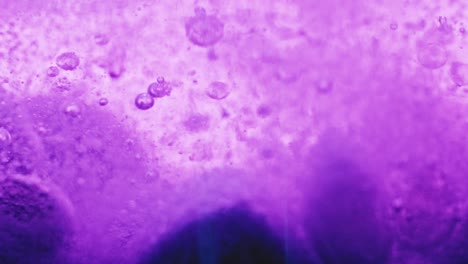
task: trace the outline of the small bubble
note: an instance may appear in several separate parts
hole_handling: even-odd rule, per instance
[[[224,32],[224,25],[218,18],[214,16],[209,16],[204,15],[192,17],[188,20],[185,25],[186,36],[191,43],[197,46],[203,47],[207,47],[212,46],[219,42],[223,38]]]
[[[99,101],[99,105],[104,106],[108,104],[108,99],[106,98],[101,98]]]
[[[171,93],[172,88],[171,88],[170,84],[164,81],[164,78],[160,77],[159,77],[155,83],[151,83],[148,87],[148,94],[149,94],[153,97],[160,98],[165,96],[169,96]]]
[[[55,66],[50,66],[47,70],[47,76],[52,77],[56,77],[59,73],[59,68]]]
[[[64,70],[70,71],[74,70],[79,66],[80,62],[80,61],[77,55],[73,52],[67,52],[63,53],[57,57],[56,62],[57,66],[63,69]]]
[[[135,104],[138,109],[142,110],[146,110],[152,108],[154,104],[154,100],[152,96],[150,94],[146,93],[142,93],[138,95],[137,95],[135,99]]]
[[[316,90],[320,93],[324,93],[323,94],[331,92],[333,88],[333,82],[329,80],[325,79],[322,79],[318,81],[315,83]]]
[[[390,26],[389,26],[391,30],[397,30],[398,28],[398,24],[394,22],[390,23]]]
[[[463,34],[467,31],[466,30],[464,27],[460,27],[459,32]]]
[[[11,135],[8,130],[2,127],[0,127],[0,148],[3,148],[9,145],[10,145],[11,141]]]
[[[228,85],[226,83],[219,81],[212,81],[207,88],[206,92],[207,96],[211,98],[216,100],[220,100],[224,99],[230,94],[230,90]]]
[[[71,117],[77,117],[81,114],[81,110],[79,105],[74,103],[67,105],[64,111],[66,115],[67,115]]]
[[[436,69],[441,67],[444,66],[447,61],[448,55],[446,51],[441,45],[433,43],[428,43],[430,44],[423,45],[419,50],[417,54],[417,57],[420,64],[424,67],[430,69]]]

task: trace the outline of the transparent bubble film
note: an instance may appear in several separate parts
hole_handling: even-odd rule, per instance
[[[468,264],[468,59],[467,44],[468,2],[463,0],[324,0],[203,0],[189,1],[109,0],[65,1],[0,0],[0,264],[417,264]]]

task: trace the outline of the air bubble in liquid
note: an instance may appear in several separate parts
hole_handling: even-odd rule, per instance
[[[138,95],[137,95],[135,99],[135,105],[138,109],[143,110],[147,110],[153,107],[154,103],[154,99],[153,98],[150,94],[146,93],[142,93]]]
[[[8,130],[2,127],[0,127],[0,148],[3,148],[7,146],[11,143],[11,135]]]
[[[219,42],[223,38],[224,32],[224,25],[217,17],[213,16],[208,16],[203,12],[196,12],[196,15],[188,20],[185,25],[186,36],[191,43],[198,46],[203,47],[207,47],[212,46]]]
[[[78,117],[81,113],[81,111],[80,106],[74,103],[73,103],[66,106],[64,113],[71,117]]]
[[[445,65],[447,61],[448,55],[445,49],[445,48],[438,44],[434,43],[430,43],[424,45],[420,47],[417,54],[417,58],[420,64],[424,67],[430,69],[436,69],[441,67]]]
[[[160,98],[165,96],[169,96],[171,93],[171,89],[172,91],[171,85],[165,81],[163,77],[158,77],[157,82],[153,83],[151,83],[148,87],[148,94],[152,96],[153,97]]]
[[[56,77],[59,73],[59,71],[58,67],[54,66],[50,66],[47,70],[47,76],[52,77]]]
[[[67,52],[63,53],[57,57],[56,62],[57,66],[63,69],[64,70],[70,71],[74,70],[79,66],[80,62],[80,61],[77,55],[73,52]]]
[[[108,104],[108,99],[106,98],[101,98],[99,101],[99,105],[104,106]]]
[[[230,90],[228,85],[226,83],[219,81],[214,81],[209,84],[206,91],[207,96],[213,99],[217,100],[221,100],[225,98],[230,94]]]

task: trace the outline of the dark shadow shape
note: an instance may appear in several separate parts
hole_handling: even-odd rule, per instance
[[[222,209],[199,220],[195,220],[178,230],[165,236],[155,248],[138,263],[142,264],[295,264],[310,263],[298,250],[275,235],[260,216],[254,214],[244,205],[240,205],[227,209]]]

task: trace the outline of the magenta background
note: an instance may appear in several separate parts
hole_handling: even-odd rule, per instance
[[[467,151],[466,86],[468,82],[468,57],[464,29],[468,10],[464,1],[260,1],[2,1],[0,9],[0,77],[3,94],[0,109],[6,117],[0,125],[10,131],[13,145],[25,157],[34,177],[44,185],[56,186],[71,205],[75,243],[70,252],[84,263],[131,263],[163,234],[199,216],[244,200],[266,217],[273,229],[281,233],[286,230],[312,252],[305,219],[314,211],[314,197],[323,183],[323,166],[331,155],[352,160],[371,175],[368,183],[376,192],[377,214],[397,238],[392,253],[394,263],[418,263],[443,263],[415,250],[408,250],[397,241],[400,236],[423,240],[436,239],[442,246],[461,239],[467,215],[466,157]],[[184,26],[198,5],[224,23],[224,37],[212,47],[195,46],[187,39]],[[134,101],[160,75],[173,85],[170,96],[156,99],[153,107],[145,112],[136,108]],[[75,52],[81,61],[73,71],[60,70],[58,77],[47,76],[48,69],[62,52]],[[207,90],[213,81],[225,82],[231,91],[226,98],[217,101],[207,96]],[[411,225],[393,211],[395,206],[404,208],[403,214],[423,211]],[[1,164],[6,175],[15,174],[7,164]],[[104,106],[98,104],[103,96],[110,102]]]

